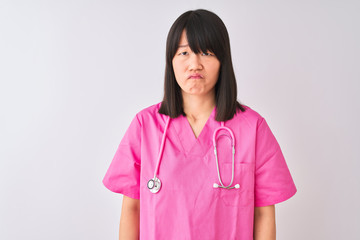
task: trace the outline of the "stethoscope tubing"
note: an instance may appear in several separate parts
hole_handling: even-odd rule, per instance
[[[235,160],[234,155],[235,157],[235,138],[231,129],[227,127],[224,126],[224,122],[221,122],[221,126],[216,129],[213,134],[213,141],[214,151],[218,176],[219,181],[221,185],[214,184],[214,187],[217,187],[229,189],[234,188],[230,186],[232,185],[234,178],[234,172],[235,166],[234,164]],[[232,153],[232,176],[230,184],[226,186],[223,183],[221,177],[219,165],[217,150],[217,140],[218,132],[221,130],[225,130],[230,134],[230,138],[229,136],[225,134],[221,134],[220,136],[224,136],[229,137],[231,141]]]
[[[219,181],[221,185],[219,185],[215,183],[213,185],[214,188],[220,188],[229,189],[238,188],[241,186],[238,184],[234,185],[236,186],[230,187],[233,183],[234,179],[235,160],[234,155],[235,157],[235,138],[233,133],[230,128],[224,126],[224,122],[221,122],[221,126],[216,129],[213,134],[213,141],[214,151],[218,176]],[[218,133],[221,130],[225,130],[231,135],[222,134],[219,136],[225,136],[230,138],[231,140],[232,154],[232,176],[231,181],[229,185],[225,186],[222,181],[220,171],[217,150],[217,146],[216,142]],[[154,177],[148,181],[148,186],[149,190],[153,193],[157,193],[160,190],[161,186],[161,182],[159,178],[157,178],[157,176],[162,156],[165,143],[166,134],[170,120],[170,116],[168,116],[164,129],[164,132],[162,138],[158,157],[156,167],[154,173]]]
[[[155,176],[157,176],[159,167],[163,152],[165,139],[166,138],[166,134],[170,120],[170,116],[167,117],[169,118],[167,118],[162,139],[160,147],[159,156],[158,156],[156,168],[154,172],[154,179],[158,178]]]

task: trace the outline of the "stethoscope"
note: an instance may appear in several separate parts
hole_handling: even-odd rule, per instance
[[[234,189],[239,189],[241,185],[237,184],[233,185],[235,186],[231,186],[233,183],[234,177],[235,147],[235,138],[230,128],[224,126],[224,122],[221,122],[221,126],[216,129],[213,134],[213,141],[214,151],[219,182],[220,182],[220,185],[216,183],[213,184],[213,188]],[[217,152],[217,143],[216,145],[218,132],[223,129],[227,131],[230,135],[230,136],[226,134],[222,134],[219,136],[226,136],[230,138],[231,139],[232,155],[232,176],[230,184],[226,186],[223,183],[221,179],[221,175],[220,173]],[[160,149],[159,153],[156,167],[154,173],[154,177],[148,181],[147,186],[151,193],[158,193],[161,187],[161,182],[159,178],[157,176],[158,170],[162,156],[164,145],[166,134],[170,120],[169,116],[166,122],[164,132],[162,138]]]

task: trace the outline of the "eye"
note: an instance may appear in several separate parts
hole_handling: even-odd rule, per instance
[[[181,55],[185,56],[189,54],[188,52],[184,51],[185,52],[181,52],[177,55]]]
[[[204,52],[200,54],[203,56],[213,56],[215,55],[209,52]]]

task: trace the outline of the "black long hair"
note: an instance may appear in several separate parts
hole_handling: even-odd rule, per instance
[[[237,100],[237,85],[232,63],[229,38],[227,30],[223,22],[215,13],[202,9],[192,11],[187,11],[177,18],[170,29],[167,37],[166,50],[166,62],[164,88],[164,95],[159,113],[167,115],[172,118],[176,118],[181,114],[185,116],[183,108],[183,100],[180,87],[177,82],[174,73],[172,61],[178,48],[179,43],[182,32],[185,30],[190,49],[195,53],[206,52],[208,51],[213,52],[220,62],[220,70],[218,80],[215,86],[215,103],[217,108],[215,121],[225,121],[233,118],[238,110],[245,111],[245,109]]]

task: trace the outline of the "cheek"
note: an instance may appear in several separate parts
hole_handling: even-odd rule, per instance
[[[220,63],[213,63],[210,69],[211,69],[211,75],[212,75],[216,78],[218,77],[220,69]]]
[[[177,82],[180,87],[182,86],[181,77],[180,70],[178,64],[176,64],[176,61],[174,61],[172,62],[173,70],[174,74],[176,82]]]
[[[172,63],[172,65],[175,77],[178,82],[181,81],[184,76],[184,64],[182,62],[175,60],[173,60]]]
[[[175,76],[179,73],[179,65],[177,61],[173,60],[172,63],[172,65]]]

